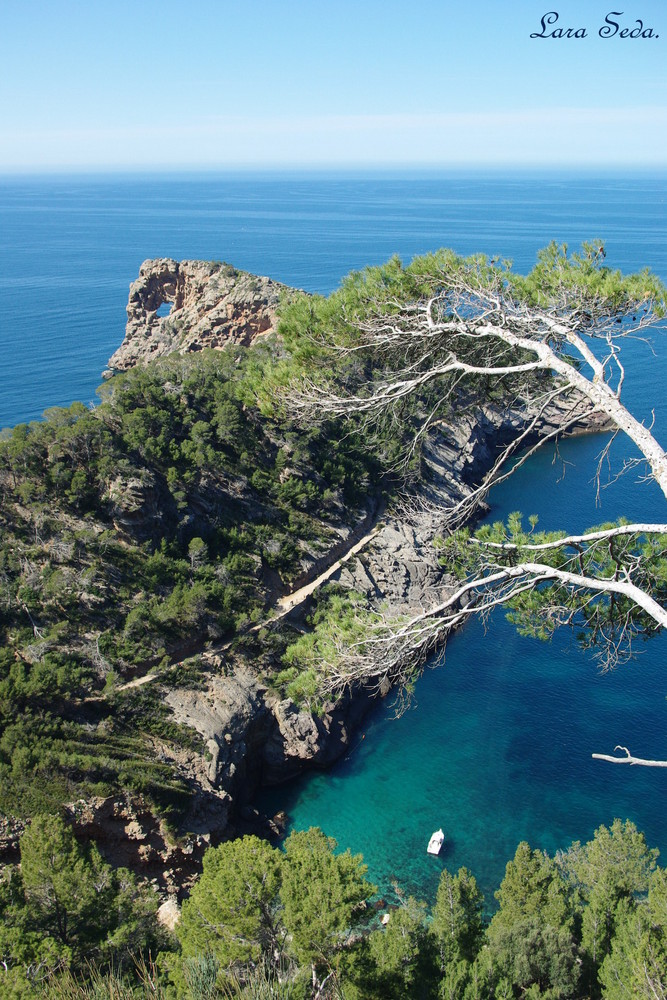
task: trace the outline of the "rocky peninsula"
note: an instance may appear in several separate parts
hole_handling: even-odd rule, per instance
[[[158,676],[153,681],[155,695],[163,698],[175,721],[198,732],[206,752],[168,755],[171,763],[185,774],[195,793],[185,824],[189,833],[185,845],[174,845],[148,809],[141,812],[130,799],[104,799],[72,807],[72,818],[81,831],[95,838],[112,858],[143,872],[150,868],[161,887],[172,893],[180,889],[209,843],[250,829],[276,833],[276,826],[250,809],[254,791],[263,783],[280,783],[307,768],[324,768],[346,751],[356,728],[371,704],[373,695],[362,689],[315,714],[276,694],[227,643],[206,643],[201,652],[206,669],[195,686],[164,689]],[[268,278],[251,275],[225,264],[161,259],[145,261],[130,288],[126,336],[110,360],[106,377],[170,354],[188,355],[210,348],[220,350],[232,345],[248,346],[276,331],[280,297],[298,293]],[[424,607],[451,582],[432,544],[438,514],[436,508],[417,525],[407,512],[381,504],[379,496],[367,496],[364,508],[335,518],[333,542],[322,552],[301,551],[301,572],[290,590],[295,591],[328,569],[327,580],[398,612]],[[473,416],[431,429],[423,445],[423,474],[416,490],[420,498],[447,507],[463,499],[489,470],[499,450],[524,429],[528,415],[520,408],[480,403]],[[276,607],[280,598],[292,625],[302,629],[312,600],[308,597],[293,604],[277,591],[272,594]],[[539,434],[552,432],[561,415],[553,410],[540,427]],[[146,516],[151,517],[147,496],[135,500]],[[361,550],[342,560],[362,538]]]
[[[225,263],[159,258],[144,261],[140,268],[138,277],[130,286],[125,337],[122,344],[110,359],[106,377],[134,366],[176,352],[183,354],[197,352],[207,348],[220,349],[230,344],[247,346],[275,330],[277,308],[285,286],[267,277],[259,277],[236,269]]]
[[[286,649],[306,631],[324,582],[396,613],[422,608],[452,585],[433,545],[442,509],[467,498],[506,445],[523,431],[532,415],[524,407],[487,399],[431,426],[408,488],[422,508],[418,519],[396,498],[405,485],[349,434],[328,438],[326,430],[285,426],[257,405],[258,373],[288,355],[280,323],[287,302],[311,310],[305,293],[218,262],[146,260],[130,289],[125,340],[109,361],[102,404],[94,413],[76,404],[9,443],[1,469],[8,539],[6,559],[15,595],[8,654],[17,663],[16,712],[46,711],[51,734],[8,786],[0,848],[8,858],[15,856],[18,837],[29,814],[63,803],[79,838],[94,840],[107,860],[134,870],[173,900],[187,888],[208,845],[247,831],[277,833],[276,823],[251,809],[259,785],[282,782],[307,768],[324,768],[347,750],[356,728],[376,697],[389,694],[389,686],[358,686],[315,710],[292,692],[281,666]],[[555,432],[563,413],[551,408],[536,424],[532,438]]]

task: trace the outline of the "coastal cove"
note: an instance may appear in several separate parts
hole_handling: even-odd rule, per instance
[[[530,269],[537,249],[555,237],[574,245],[588,236],[605,240],[610,264],[628,271],[648,264],[664,279],[667,275],[663,180],[620,178],[459,178],[363,178],[149,179],[9,181],[2,185],[2,211],[10,236],[3,250],[3,290],[8,306],[2,340],[4,413],[0,425],[36,416],[46,404],[92,399],[98,374],[120,342],[127,287],[145,257],[216,258],[312,291],[330,291],[350,268],[449,245],[466,254],[479,250],[514,258],[518,270]],[[499,615],[485,637],[478,627],[465,628],[451,640],[445,669],[428,671],[416,689],[416,707],[396,722],[386,704],[369,717],[347,758],[330,771],[275,790],[261,805],[268,811],[286,807],[297,827],[318,823],[343,846],[365,853],[372,875],[386,891],[394,875],[406,891],[431,898],[442,864],[471,867],[489,896],[520,838],[553,851],[618,816],[634,819],[652,843],[665,849],[664,775],[592,763],[589,754],[622,742],[642,756],[664,756],[667,736],[662,638],[647,646],[639,662],[601,678],[591,657],[574,652],[566,635],[547,646],[520,639]],[[595,505],[595,489],[589,481],[603,440],[593,436],[565,444],[555,465],[542,455],[492,498],[494,519],[516,509],[539,514],[541,527],[583,527],[621,513],[643,519],[663,520],[661,499],[627,475]],[[666,356],[639,343],[629,345],[627,400],[639,418],[649,422],[655,408],[656,434],[664,439]],[[432,830],[442,825],[449,840],[440,860],[426,866],[425,844]],[[628,453],[621,441],[612,451],[614,472]]]
[[[636,660],[603,674],[590,654],[579,649],[573,636],[563,629],[549,644],[519,636],[500,609],[492,615],[485,629],[479,622],[468,623],[448,641],[443,664],[435,657],[417,684],[412,706],[398,719],[391,696],[369,714],[350,753],[325,773],[304,776],[282,787],[265,790],[256,805],[268,814],[285,809],[290,819],[287,831],[319,825],[344,846],[363,854],[371,877],[390,899],[395,879],[403,892],[433,901],[442,869],[470,868],[493,911],[493,895],[520,840],[553,854],[577,839],[587,840],[601,823],[610,824],[615,817],[631,818],[663,855],[667,850],[665,803],[667,776],[662,770],[618,767],[590,759],[593,752],[611,752],[618,741],[648,757],[664,757],[667,744],[667,707],[664,676],[667,637],[663,635],[638,647]],[[501,519],[515,510],[538,514],[545,530],[567,523],[576,530],[611,517],[620,503],[629,518],[660,516],[661,496],[653,484],[632,489],[624,479],[603,492],[603,507],[597,508],[590,472],[607,437],[593,434],[562,443],[557,462],[547,452],[532,459],[510,481],[491,492],[489,520]],[[425,854],[430,833],[442,826],[447,838],[438,859]]]

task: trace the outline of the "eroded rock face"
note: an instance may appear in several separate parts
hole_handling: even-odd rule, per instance
[[[240,271],[224,263],[160,258],[145,261],[141,266],[138,278],[131,284],[127,309],[128,318],[124,342],[110,359],[106,375],[129,369],[140,363],[175,352],[184,354],[208,348],[220,349],[231,343],[247,346],[258,337],[269,333],[275,328],[277,307],[281,293],[286,287],[278,282]]]
[[[258,766],[256,748],[264,743],[273,720],[264,700],[264,692],[254,675],[239,669],[233,676],[214,675],[209,677],[205,688],[201,690],[177,689],[168,692],[165,700],[172,710],[176,721],[194,728],[206,740],[207,756],[207,779],[210,788],[232,793],[236,799],[244,800],[244,793],[255,787],[259,775],[248,773]]]
[[[371,691],[360,689],[352,695],[347,694],[336,704],[330,703],[323,706],[321,714],[314,715],[302,708],[298,708],[290,699],[271,700],[270,705],[273,714],[274,726],[262,749],[263,758],[262,779],[265,784],[277,784],[296,776],[308,767],[326,768],[349,749],[352,735],[375,698]]]
[[[371,601],[380,603],[388,600],[396,611],[412,611],[430,604],[436,587],[440,586],[445,574],[439,562],[432,540],[425,531],[419,532],[411,525],[395,522],[383,525],[371,543],[354,561],[350,560],[331,578],[353,590],[366,595]]]
[[[115,528],[122,534],[128,535],[139,542],[149,539],[158,539],[162,536],[164,519],[168,515],[174,516],[173,501],[169,494],[161,490],[154,474],[144,468],[135,475],[118,475],[108,484],[107,497],[111,508],[110,512]]]
[[[434,428],[422,442],[422,459],[424,478],[419,487],[414,516],[387,518],[369,545],[353,560],[348,561],[329,579],[364,595],[372,602],[388,602],[395,613],[413,613],[434,603],[435,596],[443,593],[442,587],[455,583],[440,562],[432,540],[442,529],[442,512],[465,499],[493,465],[502,449],[517,437],[526,426],[530,413],[520,407],[508,408],[487,404],[462,414],[456,422]],[[528,444],[562,425],[564,412],[572,414],[566,403],[552,406],[546,411]],[[604,415],[597,418],[588,417],[572,427],[574,434],[606,429]]]
[[[275,704],[274,713],[277,725],[263,749],[265,764],[265,780],[272,782],[285,780],[294,776],[300,772],[305,764],[315,762],[321,756],[322,744],[319,720],[308,712],[299,710],[290,700],[286,699]]]
[[[192,882],[199,872],[203,855],[211,843],[210,829],[215,826],[212,816],[208,817],[209,825],[206,832],[189,834],[177,842],[170,835],[165,824],[155,817],[153,810],[141,797],[111,796],[106,798],[96,797],[71,803],[66,808],[67,816],[80,840],[94,840],[104,858],[113,865],[127,867],[152,884],[163,894],[174,895]],[[225,829],[229,804],[221,794],[218,799],[219,825]]]

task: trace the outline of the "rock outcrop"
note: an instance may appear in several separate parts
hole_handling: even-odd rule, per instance
[[[433,603],[433,595],[447,583],[447,573],[440,563],[432,540],[442,526],[441,511],[465,499],[493,465],[502,448],[515,440],[526,425],[526,410],[484,405],[464,414],[456,423],[435,427],[424,440],[422,448],[423,481],[419,484],[416,509],[421,511],[418,517],[397,514],[385,519],[372,541],[357,557],[344,565],[330,580],[366,595],[372,601],[387,601],[397,613],[416,611]],[[532,440],[551,432],[559,426],[559,408],[553,407],[545,415]],[[605,417],[601,414],[599,421],[588,418],[572,428],[571,433],[606,429]]]
[[[11,862],[16,863],[19,859],[19,842],[20,838],[27,826],[27,822],[16,817],[11,817],[0,814],[0,864],[7,862]]]
[[[259,831],[263,820],[247,806],[260,783],[276,783],[292,777],[308,767],[324,767],[348,750],[354,732],[373,700],[373,693],[361,689],[315,716],[266,689],[252,672],[227,659],[228,643],[204,653],[208,669],[197,689],[177,688],[163,693],[176,721],[194,728],[204,740],[206,753],[178,763],[197,792],[186,829],[193,831],[192,854],[196,859],[207,844],[240,831],[246,818]],[[526,410],[483,405],[465,408],[455,425],[433,427],[422,446],[423,476],[418,488],[427,513],[419,520],[395,512],[386,516],[377,499],[360,512],[356,530],[350,527],[350,510],[343,511],[329,551],[306,553],[302,583],[311,580],[379,522],[377,531],[359,554],[342,564],[330,578],[400,612],[426,607],[449,581],[432,544],[439,514],[427,514],[431,504],[450,506],[465,498],[495,461],[501,447],[517,437],[526,425]],[[146,261],[131,288],[125,341],[109,362],[113,371],[124,370],[146,360],[174,352],[186,353],[233,344],[247,344],[275,328],[276,310],[283,285],[215,263],[162,259]],[[180,856],[172,855],[163,833],[145,818],[134,816],[128,805],[110,800],[91,806],[88,813],[76,817],[76,826],[104,841],[104,830],[97,836],[96,827],[106,826],[110,845],[116,839],[129,859],[159,868],[169,863],[186,873]],[[169,514],[158,503],[159,483],[119,476],[108,489],[118,530],[143,538],[149,534],[140,516],[148,511],[151,519]],[[202,484],[198,516],[206,521],[220,502],[220,483]],[[544,420],[536,436],[559,426],[558,412]],[[165,303],[172,303],[168,316],[159,315]],[[170,890],[174,882],[155,875]],[[581,429],[604,429],[587,422]]]
[[[150,805],[138,796],[111,796],[92,798],[71,803],[67,807],[68,818],[72,823],[77,837],[83,840],[94,840],[104,858],[116,867],[126,867],[139,873],[141,877],[155,886],[163,896],[176,896],[183,888],[191,883],[200,871],[203,854],[212,842],[209,831],[189,834],[176,840],[163,821],[157,820]]]
[[[291,778],[308,768],[324,768],[349,749],[356,729],[373,700],[373,693],[361,689],[334,704],[325,705],[317,716],[268,691],[251,672],[238,668],[222,650],[207,652],[204,658],[213,669],[200,690],[177,689],[165,695],[176,721],[195,728],[206,741],[208,761],[205,785],[211,790],[224,791],[232,803],[232,826],[260,783],[275,784]],[[415,523],[395,513],[387,516],[383,507],[377,507],[329,551],[329,564],[379,517],[378,530],[359,553],[343,563],[328,579],[366,595],[372,602],[387,603],[399,614],[425,607],[452,582],[440,562],[432,540],[438,528],[438,511],[424,514]],[[425,476],[420,488],[422,498],[446,507],[464,498],[493,462],[499,448],[515,438],[525,424],[525,412],[486,406],[454,425],[434,427],[422,448]],[[321,560],[314,564],[314,572],[322,569]],[[548,421],[543,430],[552,429]]]
[[[262,778],[265,785],[278,784],[298,775],[308,768],[326,768],[344,754],[349,748],[354,733],[373,702],[373,697],[368,691],[360,690],[354,696],[346,695],[340,702],[325,704],[320,715],[313,715],[304,709],[299,709],[288,699],[282,700],[270,699],[269,703],[275,720],[269,737],[262,747]]]
[[[269,278],[256,276],[236,269],[224,263],[185,260],[180,262],[167,258],[145,260],[141,266],[138,278],[131,284],[127,309],[128,317],[124,342],[111,358],[105,376],[129,369],[145,361],[176,352],[184,354],[208,348],[219,349],[229,344],[249,345],[258,337],[274,330],[278,303],[285,286]]]
[[[159,539],[168,515],[174,516],[173,500],[167,490],[161,490],[154,474],[145,469],[137,469],[135,475],[115,476],[109,484],[107,497],[114,526],[121,535],[127,535],[140,542],[150,539]]]
[[[172,710],[176,721],[194,728],[205,739],[208,762],[206,779],[210,789],[226,789],[242,800],[245,792],[256,786],[261,776],[257,772],[258,757],[255,752],[267,739],[272,727],[273,716],[265,700],[265,690],[250,672],[237,669],[233,675],[215,674],[208,677],[206,687],[198,690],[176,689],[166,694],[166,701]],[[218,657],[218,669],[225,670],[222,658]]]

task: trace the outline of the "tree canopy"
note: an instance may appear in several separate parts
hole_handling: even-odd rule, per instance
[[[576,843],[552,857],[524,842],[518,846],[496,894],[498,908],[490,914],[473,875],[463,867],[456,874],[443,867],[433,906],[405,894],[395,883],[391,906],[370,904],[362,859],[335,852],[335,843],[317,828],[290,834],[283,852],[249,837],[210,849],[204,872],[184,906],[177,950],[162,955],[153,970],[141,967],[142,986],[123,992],[117,978],[93,976],[90,987],[74,989],[70,976],[55,977],[47,996],[84,1000],[92,996],[156,997],[160,1000],[218,1000],[278,997],[291,1000],[519,1000],[526,998],[614,1000],[629,996],[644,1000],[664,1000],[667,968],[667,884],[665,870],[657,865],[656,856],[632,822],[616,820],[609,826],[601,826],[586,844]],[[322,901],[331,889],[332,913]]]
[[[256,837],[245,837],[222,844],[205,855],[203,871],[192,893],[185,903],[177,930],[182,951],[175,977],[182,983],[187,976],[189,960],[208,953],[219,968],[222,979],[265,960],[274,968],[295,962],[309,970],[314,989],[329,977],[335,964],[335,956],[356,924],[366,917],[365,902],[375,889],[365,878],[366,868],[360,856],[352,856],[350,852],[335,853],[336,842],[316,828],[290,833],[282,852]]]
[[[504,604],[521,630],[545,639],[560,625],[568,625],[608,666],[632,654],[633,640],[655,634],[667,624],[665,523],[607,523],[582,532],[538,532],[534,520],[525,528],[521,515],[474,532],[462,527],[494,486],[538,448],[566,433],[575,425],[603,418],[613,435],[624,433],[636,447],[645,470],[667,498],[667,455],[650,430],[622,402],[625,371],[621,353],[624,342],[660,325],[666,315],[667,289],[648,269],[627,276],[607,266],[604,244],[593,240],[576,252],[554,242],[540,252],[534,269],[525,276],[514,273],[509,262],[480,255],[463,258],[446,249],[418,258],[404,268],[399,260],[351,276],[325,308],[298,313],[300,343],[309,344],[313,373],[293,372],[283,392],[289,411],[310,422],[323,412],[377,427],[398,422],[407,434],[405,460],[414,456],[425,437],[491,398],[523,411],[523,426],[510,443],[500,449],[486,478],[460,501],[442,509],[414,505],[414,520],[430,527],[453,582],[444,598],[413,617],[397,617],[390,607],[368,618],[364,636],[349,642],[351,631],[328,638],[338,651],[335,664],[322,663],[322,683],[333,691],[381,677],[403,683],[434,649],[443,647],[448,632],[472,615],[483,615]]]
[[[71,827],[57,815],[35,815],[20,839],[20,869],[4,869],[0,882],[0,960],[13,983],[28,992],[31,983],[39,983],[51,969],[62,967],[80,971],[87,963],[112,961],[118,968],[133,964],[133,957],[164,942],[156,923],[157,896],[150,888],[138,886],[135,876],[126,869],[112,867],[104,861],[94,844],[82,846],[75,838]]]

